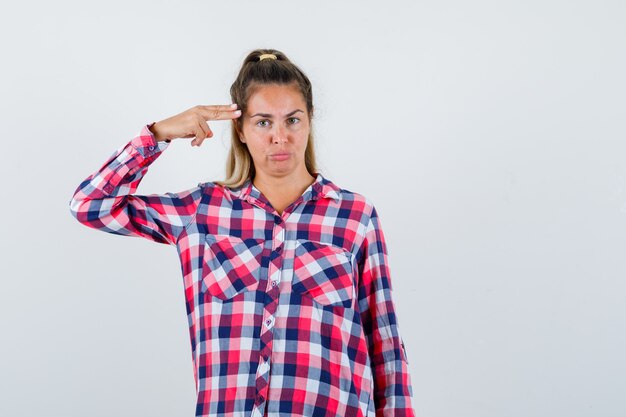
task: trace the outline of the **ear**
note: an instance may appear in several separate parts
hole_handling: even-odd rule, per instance
[[[242,143],[245,143],[245,140],[243,136],[242,132],[239,128],[238,124],[234,119],[233,121],[233,125],[237,134],[239,138]]]

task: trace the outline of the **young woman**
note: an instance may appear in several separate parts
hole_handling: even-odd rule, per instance
[[[230,90],[233,105],[196,106],[178,115],[144,126],[136,137],[116,151],[99,170],[80,183],[70,203],[72,215],[84,225],[114,234],[142,237],[177,247],[182,268],[197,395],[196,416],[400,417],[414,415],[407,356],[395,313],[386,245],[377,212],[371,201],[362,195],[339,187],[317,171],[311,125],[314,110],[310,80],[283,53],[266,48],[250,52]],[[134,195],[149,166],[176,140],[193,138],[190,144],[198,146],[213,136],[207,121],[232,120],[232,138],[224,181],[205,182],[183,192],[157,195]]]

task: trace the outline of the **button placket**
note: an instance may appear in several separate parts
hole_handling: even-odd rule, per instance
[[[284,227],[283,227],[276,236],[276,240],[282,244],[284,241],[285,235],[285,231]]]
[[[276,318],[275,315],[277,310],[279,294],[279,284],[281,276],[282,261],[281,256],[284,252],[285,224],[282,218],[278,215],[274,215],[273,224],[267,225],[273,227],[272,246],[268,268],[268,275],[269,281],[265,296],[266,304],[264,310],[264,315],[260,330],[261,347],[259,359],[259,365],[257,369],[256,381],[257,397],[255,403],[255,413],[262,413],[267,406],[270,372],[271,374],[271,365],[270,360],[272,352],[273,330]]]
[[[275,233],[274,239],[276,246],[273,251],[272,259],[276,259],[279,258],[284,248],[284,243],[285,231],[284,224],[280,225],[282,223],[282,218],[275,216],[275,224],[280,224],[276,227],[281,230]],[[281,269],[276,266],[273,266],[277,269],[270,275],[270,290],[276,289],[280,280],[281,274]],[[278,262],[278,264],[282,264],[282,262]]]
[[[269,364],[265,357],[261,357],[261,362],[259,366],[259,370],[258,371],[260,375],[265,375],[269,370]]]

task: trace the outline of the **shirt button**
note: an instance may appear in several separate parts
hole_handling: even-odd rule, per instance
[[[280,216],[276,216],[275,215],[274,220],[276,224],[280,224],[282,222],[282,218]]]
[[[277,283],[276,281],[272,281],[271,283],[272,287],[276,287]]]
[[[149,146],[149,148],[147,148],[151,151],[153,151],[155,147],[153,146]]]
[[[279,253],[282,251],[282,246],[280,246],[276,248],[276,252]]]

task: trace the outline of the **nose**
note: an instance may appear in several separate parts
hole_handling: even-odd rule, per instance
[[[273,132],[272,139],[273,143],[279,144],[280,143],[287,142],[287,134],[288,136],[287,130],[283,125],[277,124]]]

